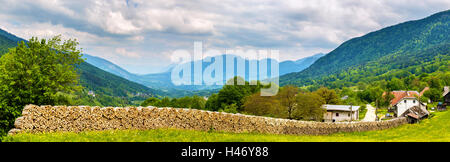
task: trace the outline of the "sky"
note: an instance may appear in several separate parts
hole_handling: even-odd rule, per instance
[[[212,49],[223,51],[228,49],[237,50],[279,50],[281,61],[288,60],[294,60],[320,53],[328,53],[345,41],[385,27],[411,20],[421,19],[438,12],[450,9],[450,0],[292,0],[177,0],[26,0],[0,0],[0,28],[25,39],[35,36],[42,38],[49,38],[60,34],[66,39],[72,38],[78,40],[84,53],[104,58],[133,73],[142,74],[164,71],[172,63],[170,57],[175,50],[188,50],[193,52],[194,42],[202,42],[204,50]]]

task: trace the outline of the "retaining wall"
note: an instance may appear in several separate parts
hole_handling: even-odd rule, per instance
[[[44,106],[28,105],[23,109],[22,116],[16,119],[15,124],[15,129],[10,130],[9,134],[13,134],[24,131],[33,133],[38,132],[70,131],[77,132],[91,130],[135,129],[143,130],[148,129],[167,128],[188,129],[206,131],[213,129],[217,131],[233,132],[237,133],[250,132],[277,134],[318,135],[322,135],[340,132],[347,132],[377,130],[386,129],[396,127],[407,123],[406,118],[398,118],[386,121],[374,122],[347,122],[329,123],[291,120],[236,114],[189,109],[167,108],[143,107],[128,107],[122,108],[104,107],[106,108],[83,106]]]

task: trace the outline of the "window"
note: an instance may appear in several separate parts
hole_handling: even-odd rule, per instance
[[[407,100],[404,100],[404,103],[407,103]]]
[[[339,117],[339,113],[336,113],[336,117]]]
[[[417,101],[413,100],[413,104],[414,103]]]
[[[348,113],[348,117],[350,117],[350,113]]]

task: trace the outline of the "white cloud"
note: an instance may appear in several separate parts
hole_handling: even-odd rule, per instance
[[[207,48],[218,49],[234,49],[238,48],[253,49],[280,49],[280,59],[296,59],[320,52],[328,52],[350,38],[362,35],[366,33],[409,20],[419,19],[450,8],[450,1],[446,0],[363,0],[287,0],[283,1],[269,0],[231,0],[227,1],[215,0],[182,1],[172,0],[81,0],[77,1],[67,0],[28,0],[18,1],[0,0],[0,27],[27,39],[32,36],[46,37],[58,34],[72,38],[78,38],[83,48],[92,55],[103,56],[119,62],[120,59],[139,58],[125,63],[120,64],[131,67],[130,71],[137,71],[138,66],[161,66],[163,62],[168,60],[171,51],[179,49],[192,50],[194,41],[202,41]]]
[[[141,57],[138,53],[126,50],[125,48],[116,48],[115,52],[118,54],[119,54],[126,57],[139,58]]]
[[[146,38],[144,36],[138,35],[137,36],[133,36],[128,38],[128,40],[135,41],[142,41]]]

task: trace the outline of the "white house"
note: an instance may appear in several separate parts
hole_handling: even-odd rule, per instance
[[[427,106],[420,102],[419,101],[417,98],[413,97],[404,97],[398,102],[393,107],[395,111],[394,112],[397,116],[400,115],[401,115],[407,110],[415,106],[421,107],[425,107]]]
[[[327,110],[327,111],[324,115],[324,121],[327,122],[331,122],[350,121],[355,121],[359,119],[359,110],[360,106],[342,105],[324,105],[321,107]]]
[[[391,92],[394,96],[394,97],[391,101],[391,107],[394,112],[395,116],[399,116],[409,109],[415,106],[422,107],[426,107],[426,105],[425,104],[420,102],[418,98],[419,97],[423,94],[423,92],[427,90],[427,87],[425,90],[420,93],[416,91],[395,91]]]

